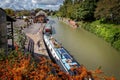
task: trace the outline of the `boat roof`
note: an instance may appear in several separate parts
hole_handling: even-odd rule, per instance
[[[46,23],[45,28],[51,28],[53,26],[51,24],[47,24]]]
[[[72,58],[64,48],[60,48],[56,51],[58,51],[60,55],[64,55],[64,58],[68,59],[72,59]]]
[[[63,48],[59,48],[57,49],[56,50],[57,54],[61,59],[61,60],[67,69],[68,70],[69,70],[74,66],[79,64],[73,60],[73,59],[67,51]]]
[[[52,25],[47,23],[47,24],[44,26],[49,27]]]

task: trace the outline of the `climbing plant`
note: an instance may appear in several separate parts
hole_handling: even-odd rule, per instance
[[[16,43],[19,47],[19,49],[24,49],[24,47],[26,40],[26,36],[24,32],[23,33],[21,27],[20,29],[16,28],[15,31],[15,45]]]

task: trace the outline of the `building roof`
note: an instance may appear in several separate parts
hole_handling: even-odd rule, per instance
[[[6,15],[7,22],[8,21],[12,21],[12,22],[16,21],[16,20],[12,18],[8,15],[6,14],[5,9],[4,11],[1,7],[0,10],[4,12]]]
[[[38,16],[43,15],[47,16],[47,14],[43,11],[42,10],[40,11],[35,15]]]
[[[15,22],[16,20],[7,15],[7,21],[10,21]]]

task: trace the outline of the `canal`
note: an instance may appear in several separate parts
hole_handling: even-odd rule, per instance
[[[55,39],[57,39],[61,44],[62,42],[62,44],[79,63],[85,65],[89,70],[93,70],[101,66],[102,71],[104,71],[107,75],[112,76],[114,76],[118,79],[116,80],[120,80],[120,52],[116,51],[115,49],[111,47],[112,46],[103,40],[104,39],[99,38],[93,34],[87,31],[86,31],[83,29],[82,28],[76,29],[71,28],[70,26],[60,21],[57,20],[59,19],[54,18],[50,18],[50,23],[53,23],[53,27],[54,33],[53,35]]]

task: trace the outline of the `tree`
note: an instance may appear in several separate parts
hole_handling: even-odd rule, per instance
[[[76,5],[73,4],[73,0],[65,0],[63,3],[63,5],[61,5],[59,10],[58,14],[63,17],[67,17],[70,18],[74,16],[72,16],[74,11],[74,6]]]
[[[24,16],[29,16],[30,15],[30,11],[26,10],[23,10],[22,13]]]
[[[82,1],[80,6],[77,11],[78,13],[77,14],[77,18],[80,20],[89,21],[90,19],[90,21],[94,19],[94,12],[96,5],[96,0],[84,0],[86,1]]]
[[[68,4],[72,4],[74,2],[71,0],[65,0],[63,4],[65,5]]]
[[[59,13],[60,16],[62,17],[66,17],[66,10],[64,6],[60,6]]]
[[[19,10],[21,11],[16,11],[16,16],[28,16],[32,13],[28,10]]]
[[[63,17],[67,17],[78,21],[79,20],[90,21],[94,20],[94,13],[96,6],[96,2],[99,0],[66,0],[62,3],[64,4],[60,7],[59,11],[59,15],[61,15]]]
[[[97,7],[95,11],[95,14],[94,15],[96,19],[100,19],[103,18],[104,20],[104,22],[111,22],[116,23],[120,23],[119,20],[120,22],[120,13],[119,15],[120,11],[120,0],[99,0],[98,4],[97,2]],[[102,6],[103,5],[105,6]]]
[[[15,15],[15,13],[13,9],[8,8],[6,9],[5,10],[5,11],[8,15],[13,16]]]
[[[70,10],[69,13],[71,11],[69,18],[70,18],[77,21],[78,19],[78,8],[80,7],[80,3],[78,3],[74,1],[74,4],[71,5],[69,9]]]

